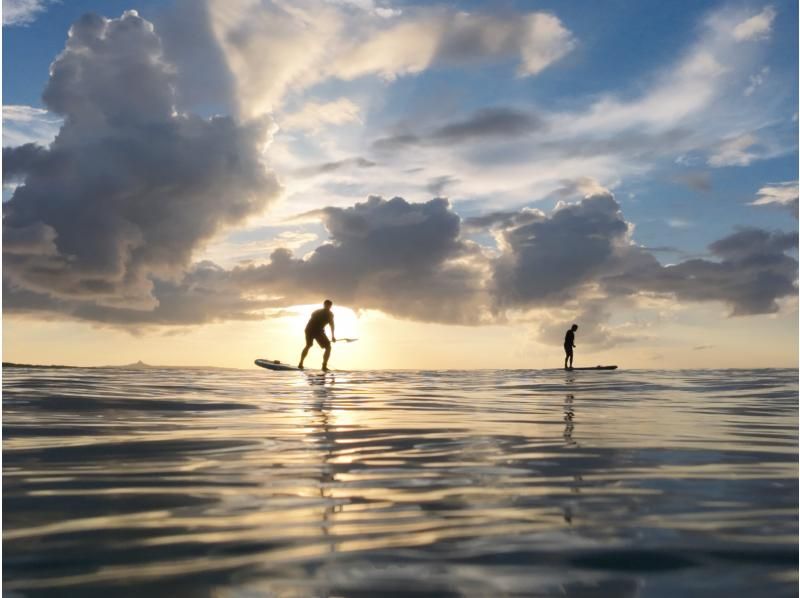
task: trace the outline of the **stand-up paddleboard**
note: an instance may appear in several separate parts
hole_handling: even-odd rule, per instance
[[[254,363],[257,366],[276,371],[305,371],[310,369],[312,370],[315,368],[305,368],[301,369],[296,366],[276,360],[256,359]],[[340,342],[351,343],[357,341],[357,338],[339,338],[334,342]]]
[[[256,359],[254,363],[258,366],[268,369],[278,371],[304,371],[296,366],[287,363],[283,363],[277,360]]]
[[[619,367],[616,365],[608,365],[606,366],[602,365],[598,365],[593,367],[580,367],[564,368],[568,371],[579,370],[614,370]]]

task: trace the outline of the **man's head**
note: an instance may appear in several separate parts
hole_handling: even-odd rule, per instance
[[[327,299],[326,299],[323,304],[324,308],[328,310],[332,307],[333,304],[331,300]]]
[[[573,324],[571,327],[571,329],[573,332],[577,330],[578,329],[578,325],[577,324]]]

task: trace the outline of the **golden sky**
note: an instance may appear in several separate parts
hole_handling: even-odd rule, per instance
[[[297,315],[260,321],[214,324],[200,327],[134,335],[118,329],[94,327],[84,323],[46,321],[5,317],[3,324],[3,360],[20,363],[76,365],[80,366],[121,365],[142,361],[151,365],[212,366],[249,369],[256,357],[295,363],[303,346],[306,314],[318,306],[297,306]],[[352,310],[334,305],[338,337],[359,337],[358,342],[334,344],[330,365],[336,369],[402,369],[547,368],[563,366],[563,349],[559,341],[547,346],[537,339],[535,322],[525,322],[516,326],[502,325],[472,327],[422,323],[395,319],[373,310],[356,315]],[[679,310],[667,320],[638,331],[639,338],[612,347],[587,349],[582,344],[580,327],[576,336],[575,365],[615,364],[627,369],[796,367],[798,359],[796,311],[794,317],[773,315],[720,319],[718,310],[708,307]],[[308,356],[307,365],[319,367],[323,352],[316,344]],[[713,320],[714,326],[702,325]]]
[[[611,19],[602,3],[507,6],[478,2],[467,12],[455,3],[405,3],[400,10],[370,2],[211,0],[147,3],[137,10],[108,15],[109,3],[33,3],[9,21],[3,79],[3,356],[5,361],[75,365],[156,364],[250,368],[255,357],[297,361],[308,312],[331,297],[341,335],[361,340],[335,347],[331,363],[334,368],[541,368],[561,366],[565,329],[578,322],[576,365],[616,364],[623,368],[796,367],[798,358],[797,113],[796,8],[793,4],[655,3],[646,12],[623,7]],[[308,362],[318,365],[322,352],[315,347]],[[651,33],[642,38],[626,35],[633,28]]]

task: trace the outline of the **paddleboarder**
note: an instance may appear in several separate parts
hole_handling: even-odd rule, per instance
[[[332,337],[332,341],[336,342],[334,323],[334,316],[331,310],[332,304],[331,300],[325,300],[322,309],[315,310],[311,315],[305,329],[305,336],[306,344],[302,352],[300,361],[298,365],[298,369],[304,369],[303,362],[307,355],[315,340],[324,350],[322,369],[324,371],[328,371],[327,363],[331,352],[331,342],[327,337],[324,330],[327,325],[330,325]]]
[[[566,333],[564,343],[564,347],[566,355],[564,369],[571,369],[573,364],[573,349],[577,346],[574,344],[575,332],[578,328],[578,324],[573,324],[570,329]]]

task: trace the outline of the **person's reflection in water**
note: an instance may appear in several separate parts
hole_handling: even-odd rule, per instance
[[[331,408],[330,404],[333,394],[331,387],[336,383],[334,374],[326,371],[319,375],[311,375],[307,376],[314,399],[312,407],[315,423],[315,437],[319,440],[322,456],[322,464],[320,469],[319,496],[324,502],[320,527],[322,535],[328,545],[328,551],[332,559],[336,552],[336,542],[335,535],[331,534],[332,519],[334,514],[341,509],[341,505],[336,505],[330,489],[336,481],[335,471],[330,461],[334,457],[335,445],[335,433],[334,426],[331,422]],[[327,574],[322,582],[316,589],[316,596],[327,597],[331,595],[331,581]],[[335,564],[329,561],[321,564],[325,571],[330,571]]]
[[[566,448],[577,448],[580,447],[573,437],[575,425],[574,398],[574,394],[567,394],[565,400],[563,418],[565,425],[563,436]],[[573,483],[571,486],[571,492],[577,495],[580,491],[580,484],[582,481],[582,476],[577,473],[572,473]],[[573,505],[568,501],[564,507],[564,519],[568,524],[572,525],[573,515]]]
[[[574,428],[574,413],[573,409],[574,395],[570,394],[567,394],[564,406],[564,414],[565,428],[563,434],[564,439],[567,446],[577,446],[577,443],[573,440],[572,435]]]

